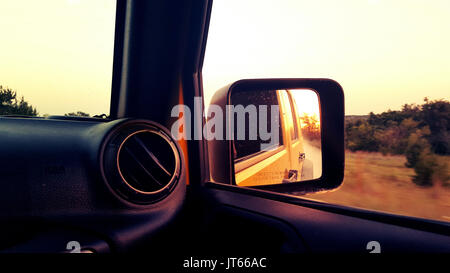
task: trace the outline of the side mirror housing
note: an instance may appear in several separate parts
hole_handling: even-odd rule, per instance
[[[224,87],[217,91],[212,98],[207,117],[213,118],[214,109],[219,108],[223,114],[223,128],[224,138],[208,140],[209,162],[212,182],[233,185],[239,187],[249,187],[267,191],[298,195],[335,189],[342,184],[344,173],[344,96],[342,88],[337,82],[329,79],[249,79],[238,81]],[[272,132],[269,140],[265,132]],[[315,143],[313,148],[311,142]]]

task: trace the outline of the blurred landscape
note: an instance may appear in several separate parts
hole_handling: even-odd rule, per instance
[[[437,183],[432,186],[428,187],[419,186],[411,181],[415,173],[413,169],[405,167],[406,159],[404,155],[385,155],[375,152],[365,152],[361,151],[353,152],[347,150],[346,154],[345,171],[345,178],[342,186],[336,190],[330,192],[311,194],[306,197],[326,202],[397,214],[419,217],[443,221],[450,221],[450,188]],[[440,156],[438,160],[445,161],[448,165],[450,162],[450,156]],[[450,176],[450,172],[447,167],[446,173]]]
[[[445,100],[438,100],[432,101],[425,98],[423,105],[405,104],[400,111],[387,111],[380,114],[356,115],[346,116],[345,135],[346,152],[345,173],[343,185],[335,191],[312,194],[307,197],[326,202],[398,214],[445,221],[450,221],[450,152],[449,148],[450,140],[450,103]]]

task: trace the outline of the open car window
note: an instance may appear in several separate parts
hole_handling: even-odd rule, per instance
[[[292,1],[252,1],[227,0],[214,2],[211,17],[210,28],[203,69],[203,78],[206,107],[215,91],[229,83],[241,79],[270,78],[328,78],[339,82],[345,91],[345,134],[346,156],[344,182],[336,191],[311,194],[307,196],[323,202],[441,221],[450,221],[449,205],[450,199],[450,126],[450,82],[448,78],[450,71],[450,2],[445,0],[428,1],[385,1],[381,0],[361,1],[348,0]],[[310,116],[308,120],[319,125],[319,116]],[[302,122],[302,133],[306,122]]]

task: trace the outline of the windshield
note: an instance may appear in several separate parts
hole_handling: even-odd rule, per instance
[[[0,46],[0,115],[38,116],[59,115],[92,116],[102,114],[109,115],[113,54],[116,1],[109,0],[1,0],[0,5],[0,31],[2,36]]]

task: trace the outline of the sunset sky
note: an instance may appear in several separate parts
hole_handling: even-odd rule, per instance
[[[110,95],[112,72],[115,12],[115,0],[0,0],[0,85],[7,86],[14,89],[36,108],[40,115],[47,114],[62,114],[79,110],[92,114],[109,113]]]
[[[377,113],[390,109],[399,109],[405,103],[421,103],[426,95],[432,99],[450,99],[450,0],[321,0],[315,1],[291,0],[272,1],[260,0],[227,0],[214,2],[203,73],[206,101],[215,90],[229,83],[244,78],[303,77],[324,77],[334,79],[341,84],[345,92],[346,114],[366,114],[371,111]]]
[[[327,77],[337,81],[344,87],[346,102],[346,114],[366,114],[371,111],[378,113],[389,109],[399,109],[403,103],[421,103],[425,96],[434,99],[450,99],[450,0],[444,0],[321,0],[315,1],[291,0],[215,0],[214,4],[203,71],[205,99],[208,103],[213,93],[222,86],[237,80],[246,78],[299,77]],[[115,10],[115,0],[1,0],[0,5],[0,85],[11,87],[37,108],[40,114],[62,114],[79,110],[94,114],[109,113]]]
[[[306,115],[311,116],[316,115],[316,117],[320,117],[319,103],[317,94],[314,91],[306,89],[300,89],[296,90],[290,90],[296,104],[297,104],[297,108],[299,112],[298,114],[303,117],[303,114],[308,114]]]

